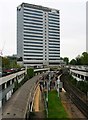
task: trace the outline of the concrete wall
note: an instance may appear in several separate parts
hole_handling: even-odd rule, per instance
[[[14,85],[15,81],[17,80],[19,84],[24,78],[24,76],[26,71],[24,71],[26,70],[22,71],[6,76],[5,76],[1,78],[0,79],[0,109],[2,106],[6,101],[10,99],[13,93]]]

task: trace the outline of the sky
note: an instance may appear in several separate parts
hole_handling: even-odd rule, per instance
[[[72,59],[80,55],[85,51],[86,51],[86,1],[88,0],[23,0],[0,0],[0,50],[2,50],[3,56],[17,54],[17,6],[19,6],[23,2],[32,4],[41,5],[47,7],[54,8],[60,10],[60,56],[63,57],[69,57],[69,59]]]

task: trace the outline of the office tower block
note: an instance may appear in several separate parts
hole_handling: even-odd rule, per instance
[[[21,5],[17,7],[17,54],[18,58],[22,58],[24,66],[29,66],[34,65],[32,66],[45,65],[56,65],[60,64],[60,15],[59,10],[54,9],[45,7],[42,6],[25,3],[22,3]]]

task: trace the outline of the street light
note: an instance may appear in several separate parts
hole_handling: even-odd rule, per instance
[[[59,96],[59,91],[60,93],[59,89],[60,81],[58,78],[57,82],[57,86],[58,98]]]
[[[50,87],[51,75],[49,73],[49,88],[48,88],[50,92]]]

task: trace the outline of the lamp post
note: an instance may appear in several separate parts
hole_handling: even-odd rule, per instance
[[[49,73],[49,87],[48,85],[49,88],[48,88],[50,92],[50,86],[51,76]]]
[[[58,98],[59,96],[59,91],[60,93],[59,89],[60,81],[58,78],[57,82],[57,86]]]

